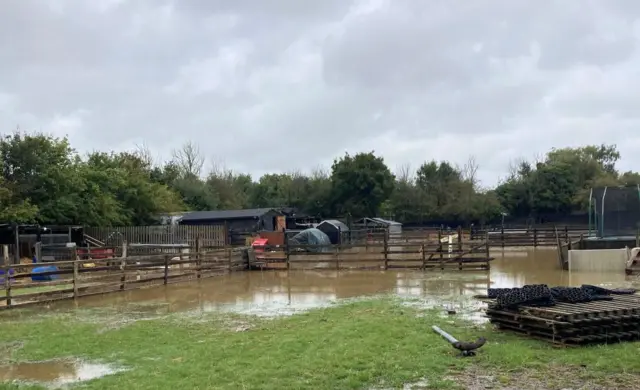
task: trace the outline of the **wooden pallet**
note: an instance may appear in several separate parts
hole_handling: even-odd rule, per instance
[[[632,340],[640,339],[640,295],[613,295],[611,301],[596,301],[575,304],[559,303],[554,306],[548,307],[521,306],[517,309],[511,309],[497,308],[494,300],[482,299],[489,304],[486,315],[494,325],[502,329],[516,332],[562,345],[580,345],[592,343]]]

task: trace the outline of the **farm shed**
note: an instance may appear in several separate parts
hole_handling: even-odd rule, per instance
[[[263,230],[268,231],[272,231],[279,230],[279,223],[284,225],[284,217],[282,213],[272,208],[260,208],[258,209],[226,210],[202,211],[192,212],[184,215],[180,221],[180,225],[215,225],[226,224],[229,231],[248,232],[254,232]]]
[[[338,220],[330,219],[332,220],[324,220],[315,227],[323,232],[329,237],[332,244],[338,244],[342,243],[342,239],[345,233],[349,234],[348,233],[350,229],[347,225],[342,222]]]
[[[385,230],[391,235],[400,235],[402,232],[402,224],[399,222],[376,217],[372,218],[363,218],[355,222],[356,226],[366,229]]]

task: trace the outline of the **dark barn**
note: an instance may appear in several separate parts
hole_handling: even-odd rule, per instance
[[[283,214],[272,208],[261,208],[257,209],[229,210],[200,211],[192,212],[183,216],[179,223],[182,225],[212,225],[225,224],[230,231],[246,232],[269,231],[273,231],[278,230],[278,217],[283,217]]]

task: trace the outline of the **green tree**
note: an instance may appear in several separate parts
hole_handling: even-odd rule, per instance
[[[31,223],[36,221],[38,212],[38,208],[30,203],[29,199],[18,199],[5,182],[3,177],[0,177],[0,223]]]
[[[121,220],[133,225],[143,225],[156,223],[160,213],[184,210],[185,207],[177,193],[165,185],[151,180],[152,167],[138,155],[130,153],[107,153],[97,152],[89,155],[86,163],[91,171],[102,171],[108,173],[109,180],[100,183],[107,192],[112,195],[120,206],[122,215]]]
[[[12,188],[14,195],[27,200],[38,209],[36,220],[41,223],[54,224],[70,224],[75,223],[80,219],[76,209],[80,199],[77,187],[82,185],[81,177],[78,176],[76,155],[66,138],[57,138],[43,134],[24,134],[16,132],[10,135],[5,135],[0,138],[0,159],[2,163],[2,176],[6,185]]]
[[[347,154],[333,163],[331,177],[332,200],[336,211],[343,215],[349,214],[355,217],[377,216],[383,202],[392,194],[394,187],[394,176],[386,165],[381,157],[375,156],[373,152],[369,153],[360,153],[353,156]]]

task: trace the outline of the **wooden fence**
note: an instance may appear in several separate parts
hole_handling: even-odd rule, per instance
[[[4,309],[66,299],[72,299],[111,292],[130,290],[209,277],[229,272],[247,269],[248,265],[242,251],[229,248],[182,255],[161,255],[103,259],[63,261],[48,263],[24,264],[0,267],[0,309]],[[49,268],[34,273],[34,268],[44,266]],[[44,281],[34,281],[33,279],[53,279]]]
[[[161,245],[184,244],[194,247],[197,239],[200,239],[203,248],[219,248],[224,247],[227,241],[227,234],[224,224],[216,225],[204,225],[198,226],[176,225],[140,226],[110,227],[85,227],[85,234],[88,236],[98,240],[107,246],[119,246],[125,240],[129,243],[154,244]]]
[[[503,229],[496,231],[486,232],[491,247],[556,247],[558,244],[557,238],[559,237],[563,242],[569,242],[584,236],[588,236],[589,231],[584,229],[571,229],[567,226],[563,227],[556,227],[534,228],[527,230],[509,230]]]
[[[439,228],[406,229],[400,234],[393,234],[389,235],[390,239],[400,240],[406,242],[436,242],[453,235],[455,243],[460,240],[464,242],[469,241],[475,242],[477,241],[486,240],[491,248],[523,247],[553,247],[557,246],[556,234],[556,229],[562,242],[566,242],[580,238],[582,236],[588,236],[589,231],[582,228],[574,228],[567,226],[557,227],[552,227],[513,229],[497,229],[493,230],[467,229],[458,228],[450,230],[438,229]]]
[[[299,245],[269,246],[258,248],[250,252],[249,263],[251,268],[268,269],[294,269],[317,268],[346,269],[364,269],[368,268],[381,269],[408,268],[425,270],[430,269],[449,269],[466,270],[489,269],[491,259],[487,242],[468,242],[464,243],[460,240],[452,244],[440,242],[412,242],[396,241],[385,238],[381,240],[372,237],[367,243],[332,245],[328,246],[312,245]]]

